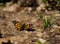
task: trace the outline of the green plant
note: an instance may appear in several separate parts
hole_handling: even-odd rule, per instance
[[[60,5],[60,0],[57,0],[57,3],[59,7]]]
[[[37,44],[42,44],[41,41],[40,42],[38,39]]]
[[[38,14],[39,18],[43,19],[43,18],[42,14]]]
[[[47,15],[45,18],[41,15],[43,14],[38,14],[38,17],[42,20],[43,24],[43,27],[44,29],[51,26],[51,22],[55,17],[56,14],[52,14],[49,19]]]
[[[41,3],[46,3],[46,0],[40,0],[43,2]]]
[[[44,44],[50,44],[52,43],[48,41]]]
[[[52,20],[47,17],[43,18],[44,17],[40,14],[38,14],[39,18],[41,18],[43,21],[43,27],[46,28],[50,25],[50,21],[50,20]]]
[[[50,19],[47,17],[46,16],[43,20],[43,27],[46,28],[50,26]]]

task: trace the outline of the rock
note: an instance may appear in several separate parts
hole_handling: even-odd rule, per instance
[[[31,22],[37,22],[37,19],[36,18],[32,18]]]
[[[38,8],[37,6],[37,11],[40,11],[41,9],[45,10],[44,6],[45,8],[45,4],[41,4]]]
[[[57,14],[54,16],[59,17],[60,15],[60,14]]]
[[[45,40],[41,38],[40,37],[39,41],[44,44],[46,41],[47,40]]]
[[[6,7],[8,7],[12,5],[12,2],[7,2],[6,5]]]
[[[30,11],[32,11],[32,8],[30,7],[27,9]]]
[[[38,37],[42,37],[42,33],[40,32],[41,33],[37,33],[36,36]]]
[[[18,9],[18,5],[16,4],[11,5],[13,6],[7,7],[2,9],[2,11],[13,12],[17,10]]]

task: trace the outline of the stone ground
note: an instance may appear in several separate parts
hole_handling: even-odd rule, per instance
[[[12,43],[13,44],[38,44],[36,42],[41,38],[47,41],[51,42],[51,44],[60,44],[60,11],[55,10],[53,11],[46,11],[48,10],[42,11],[41,8],[42,7],[43,7],[44,4],[42,4],[42,6],[40,4],[40,6],[37,7],[35,11],[34,10],[33,12],[31,7],[20,7],[16,4],[13,4],[13,5],[9,7],[3,7],[5,8],[1,9],[0,14],[0,32],[2,33],[2,37],[4,38],[0,38],[0,44],[3,44],[4,41],[5,43],[8,44],[10,43],[6,43],[9,39],[11,42],[10,44]],[[25,24],[29,23],[33,24],[33,29],[34,27],[35,31],[28,31],[24,30],[22,31],[16,30],[16,28],[12,22],[12,21],[16,21],[15,20],[20,22],[21,23],[27,23]],[[38,14],[41,14],[43,17],[48,16],[50,19],[51,17],[51,16],[55,14],[55,18],[51,21],[52,26],[51,27],[44,30],[43,27],[43,20],[40,18],[39,18]]]

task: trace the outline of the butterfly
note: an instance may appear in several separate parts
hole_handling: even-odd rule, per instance
[[[17,30],[20,30],[21,26],[21,25],[22,24],[17,21],[11,21],[13,22],[15,27],[16,27]]]
[[[33,26],[32,24],[27,23],[23,23],[23,24],[17,21],[13,21],[14,25],[18,31],[19,30],[22,31],[23,30],[30,31],[34,31]]]

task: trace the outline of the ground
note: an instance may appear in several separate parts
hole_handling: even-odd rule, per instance
[[[11,44],[37,44],[37,41],[40,39],[42,39],[46,41],[45,43],[42,44],[49,44],[46,42],[51,42],[49,43],[52,44],[60,44],[60,11],[56,10],[54,10],[50,11],[44,8],[46,6],[44,5],[46,4],[42,3],[39,2],[40,5],[36,7],[35,6],[33,7],[27,7],[23,6],[25,5],[21,6],[15,3],[10,2],[6,4],[6,7],[2,6],[0,8],[1,8],[0,13],[0,32],[2,35],[2,37],[0,37],[0,44],[3,44],[3,42],[7,44],[9,44],[13,43]],[[34,30],[35,31],[33,31],[29,30],[31,31],[23,30],[21,31],[16,29],[16,27],[14,25],[13,21],[17,21],[22,24],[33,24],[33,26],[32,26]],[[45,18],[45,16],[46,16],[51,19],[52,18],[51,22],[50,20],[51,26],[46,28],[47,29],[44,29],[43,24],[43,19],[39,17],[42,15],[43,18]],[[7,43],[8,41],[9,39],[11,43],[9,43]],[[52,17],[53,15],[53,19]]]

